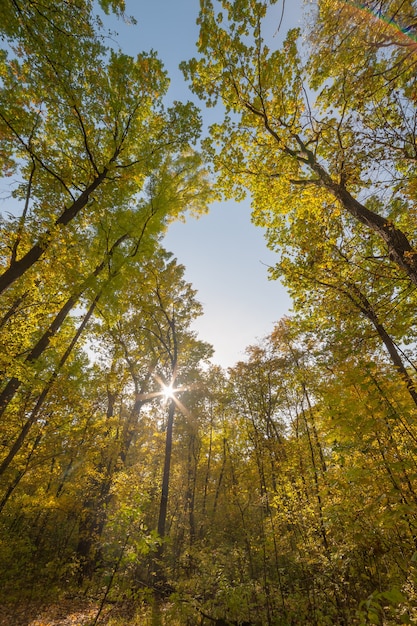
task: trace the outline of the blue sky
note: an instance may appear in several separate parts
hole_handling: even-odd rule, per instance
[[[225,367],[231,366],[244,357],[245,348],[270,332],[275,322],[288,313],[291,303],[280,283],[268,281],[266,265],[273,265],[276,259],[275,255],[267,249],[262,230],[252,225],[250,219],[250,200],[237,204],[232,202],[215,204],[207,215],[198,219],[190,218],[184,223],[173,223],[163,243],[186,268],[186,278],[198,292],[198,298],[204,308],[204,316],[195,323],[200,339],[211,343],[215,350],[213,362]],[[199,32],[195,23],[199,8],[199,0],[155,0],[144,2],[137,0],[126,0],[127,14],[135,17],[138,24],[127,26],[119,22],[115,26],[118,32],[117,41],[125,52],[134,56],[142,50],[154,49],[165,65],[171,80],[169,99],[185,100],[196,99],[189,91],[178,66],[181,61],[195,56],[195,43]],[[282,35],[290,28],[300,25],[302,0],[286,0],[285,20],[281,31]],[[213,111],[202,110],[206,124],[212,121]],[[277,47],[281,41],[277,35]]]

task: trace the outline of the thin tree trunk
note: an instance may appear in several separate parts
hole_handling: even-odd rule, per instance
[[[315,279],[315,282],[323,286],[334,290],[346,296],[352,303],[371,323],[374,327],[378,335],[385,346],[392,362],[406,386],[408,392],[414,404],[417,406],[417,395],[416,384],[407,370],[395,343],[381,322],[375,310],[363,292],[354,283],[347,283],[345,288]]]
[[[4,291],[33,266],[50,246],[52,236],[50,230],[47,230],[24,256],[19,259],[12,258],[9,267],[0,277],[0,294]],[[91,194],[105,179],[107,175],[106,167],[81,194],[73,203],[70,207],[66,208],[55,222],[54,226],[66,226],[71,220],[75,218],[78,214],[87,204]]]
[[[36,422],[39,412],[48,394],[56,380],[60,371],[72,352],[94,311],[101,294],[101,291],[96,297],[90,306],[83,320],[69,345],[60,360],[58,365],[47,384],[42,391],[30,415],[25,423],[7,455],[0,465],[0,475],[2,475],[10,464],[22,446],[32,425]]]
[[[417,407],[417,398],[416,385],[409,374],[405,366],[394,342],[379,319],[371,304],[358,288],[354,286],[355,292],[360,301],[356,305],[360,310],[369,320],[373,325],[386,348],[388,352],[392,362],[406,385],[408,392],[414,403]]]
[[[162,484],[160,505],[159,512],[157,531],[162,540],[165,536],[169,490],[170,474],[170,469],[172,453],[173,429],[173,425],[175,410],[175,403],[172,399],[169,405],[165,446],[165,453]],[[158,556],[162,558],[163,548],[163,543],[161,542]]]
[[[59,330],[69,313],[77,302],[82,292],[71,296],[61,308],[53,321],[32,349],[24,361],[25,364],[33,364],[39,358],[49,345],[51,339]],[[23,381],[16,377],[12,377],[8,382],[3,390],[0,394],[0,416],[2,416],[8,405],[13,398],[23,382]]]
[[[105,258],[83,282],[79,288],[78,292],[70,296],[57,314],[55,318],[25,359],[24,363],[32,364],[41,356],[48,346],[52,337],[56,334],[64,322],[70,312],[76,304],[88,285],[90,280],[97,277],[106,266],[106,264],[113,254],[116,248],[129,236],[125,234],[118,238],[109,251],[106,253]],[[8,382],[3,390],[0,394],[0,418],[22,384],[22,381],[16,377],[12,377]]]

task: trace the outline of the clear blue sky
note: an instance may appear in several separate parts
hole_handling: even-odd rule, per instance
[[[200,339],[211,343],[215,350],[213,362],[225,367],[231,366],[244,356],[245,348],[270,332],[275,322],[288,313],[291,303],[280,283],[268,281],[266,265],[273,265],[277,257],[266,248],[262,230],[251,225],[249,200],[238,204],[230,202],[213,206],[209,214],[197,220],[190,218],[185,223],[173,223],[163,243],[186,268],[186,278],[198,292],[198,297],[204,308],[204,316],[195,323]],[[178,67],[180,61],[194,56],[198,30],[195,23],[199,8],[199,0],[155,0],[149,1],[127,0],[127,14],[135,17],[138,24],[127,26],[119,22],[116,26],[118,32],[117,41],[128,54],[135,55],[142,50],[156,49],[171,78],[170,98],[180,100],[194,99],[188,88]],[[284,35],[288,28],[300,25],[302,0],[286,0],[285,20],[281,31]],[[213,111],[203,111],[203,116],[209,124]],[[274,33],[277,25],[271,25]],[[277,35],[277,46],[281,41]]]

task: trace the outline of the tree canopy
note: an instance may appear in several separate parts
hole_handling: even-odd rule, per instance
[[[415,2],[324,0],[306,4],[304,25],[287,33],[280,47],[274,39],[286,4],[277,0],[201,0],[196,56],[181,65],[195,95],[221,115],[206,133],[202,113],[193,102],[166,102],[169,79],[157,52],[141,52],[134,58],[109,46],[96,10],[125,15],[124,1],[32,2],[1,1],[0,161],[3,181],[10,181],[12,191],[0,223],[0,372],[0,597],[10,622],[23,606],[26,617],[46,602],[90,602],[89,624],[341,625],[412,624],[417,620],[417,554],[416,183],[416,106],[417,18]],[[292,314],[276,322],[267,335],[247,347],[243,358],[226,371],[211,361],[213,348],[195,333],[193,323],[203,312],[195,287],[188,282],[185,269],[164,246],[163,236],[172,221],[207,211],[211,201],[218,197],[250,200],[254,224],[264,229],[267,246],[277,254],[269,278],[282,280],[293,300]]]

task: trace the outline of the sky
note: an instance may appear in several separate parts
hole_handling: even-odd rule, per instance
[[[163,244],[186,268],[185,277],[197,291],[197,298],[203,306],[204,315],[193,323],[200,339],[213,345],[215,352],[212,362],[225,368],[230,367],[245,357],[245,349],[271,332],[275,322],[290,312],[291,302],[280,282],[268,280],[267,268],[277,261],[276,255],[267,249],[263,231],[251,223],[250,199],[239,203],[230,202],[213,204],[208,214],[197,219],[189,217],[185,223],[177,222],[170,226]],[[137,25],[126,25],[120,22],[111,25],[118,31],[117,41],[125,52],[134,56],[141,51],[156,50],[171,79],[169,100],[196,100],[189,90],[178,65],[196,54],[195,43],[198,37],[197,19],[199,7],[199,0],[126,0],[126,14],[136,18]],[[301,25],[302,0],[286,0],[284,21],[277,39],[277,47],[288,29]],[[205,110],[201,103],[203,119],[207,124],[212,122],[213,110]]]

